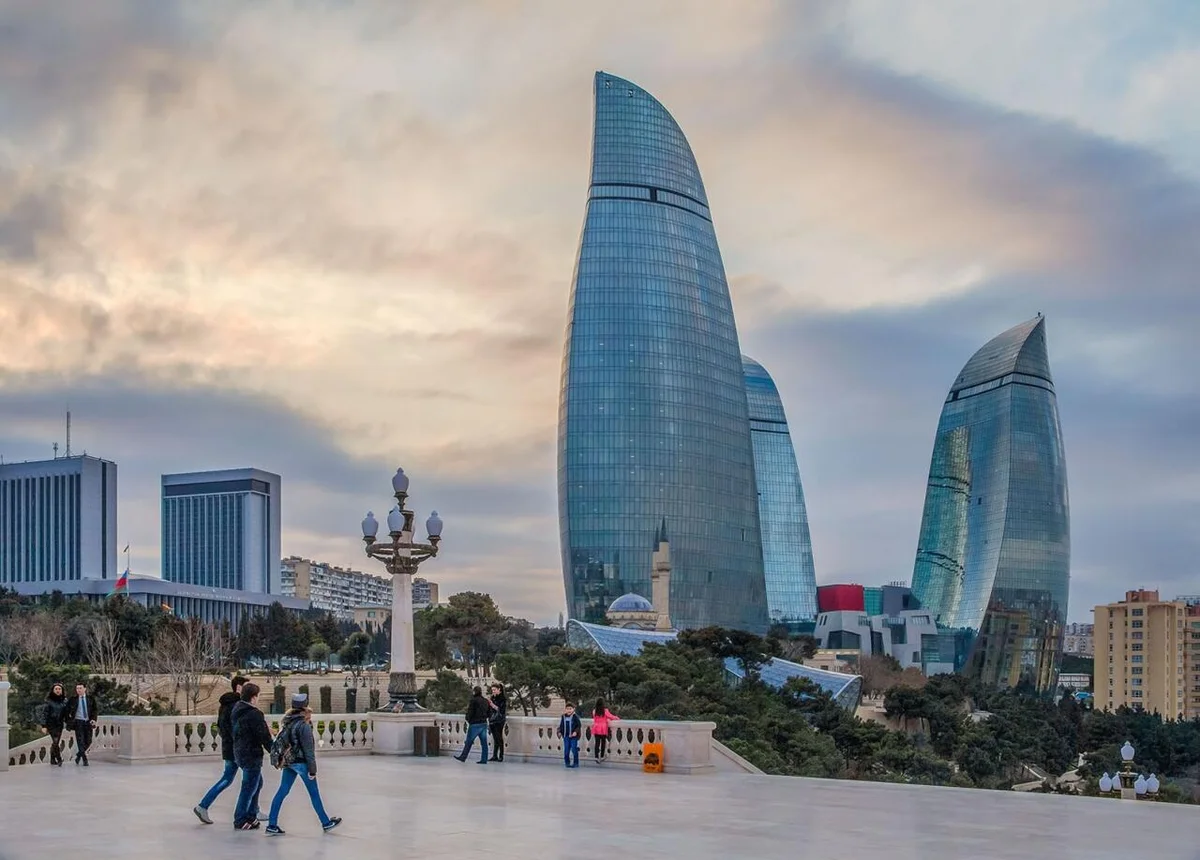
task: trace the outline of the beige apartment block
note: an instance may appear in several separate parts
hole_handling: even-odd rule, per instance
[[[1138,590],[1127,592],[1124,601],[1094,607],[1095,665],[1095,708],[1113,711],[1122,706],[1157,713],[1170,720],[1185,716],[1185,672],[1188,660],[1185,654],[1185,618],[1187,607],[1182,601],[1160,601],[1158,591]]]

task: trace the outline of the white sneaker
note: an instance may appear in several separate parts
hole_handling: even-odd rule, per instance
[[[213,824],[213,822],[209,815],[207,810],[198,805],[193,810],[194,813],[201,822],[207,825]]]

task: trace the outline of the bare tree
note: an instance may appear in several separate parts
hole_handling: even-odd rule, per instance
[[[128,655],[125,645],[118,633],[116,625],[111,618],[102,618],[93,622],[88,644],[88,658],[93,672],[113,678],[126,667]]]
[[[156,638],[153,651],[155,665],[161,673],[169,676],[175,684],[175,705],[179,693],[184,693],[186,714],[194,714],[205,694],[205,676],[207,672],[220,668],[228,655],[231,643],[219,629],[211,625],[205,625],[194,619],[174,625]]]
[[[5,622],[6,631],[4,635],[12,641],[13,658],[24,657],[46,660],[54,659],[61,651],[64,640],[64,625],[62,620],[56,616],[46,613],[40,613],[11,619]]]

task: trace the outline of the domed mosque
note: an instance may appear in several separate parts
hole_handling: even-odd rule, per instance
[[[626,593],[612,602],[606,612],[606,617],[612,626],[627,629],[667,632],[673,629],[669,619],[670,574],[671,570],[670,553],[666,532],[665,517],[660,527],[656,530],[651,579],[654,602],[635,592]]]

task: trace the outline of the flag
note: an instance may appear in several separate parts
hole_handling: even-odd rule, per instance
[[[122,590],[127,590],[128,584],[129,571],[128,567],[115,582],[113,587],[108,596],[111,597],[113,596]]]
[[[169,614],[173,614],[172,607],[166,603],[162,603],[160,607],[163,611]]]

